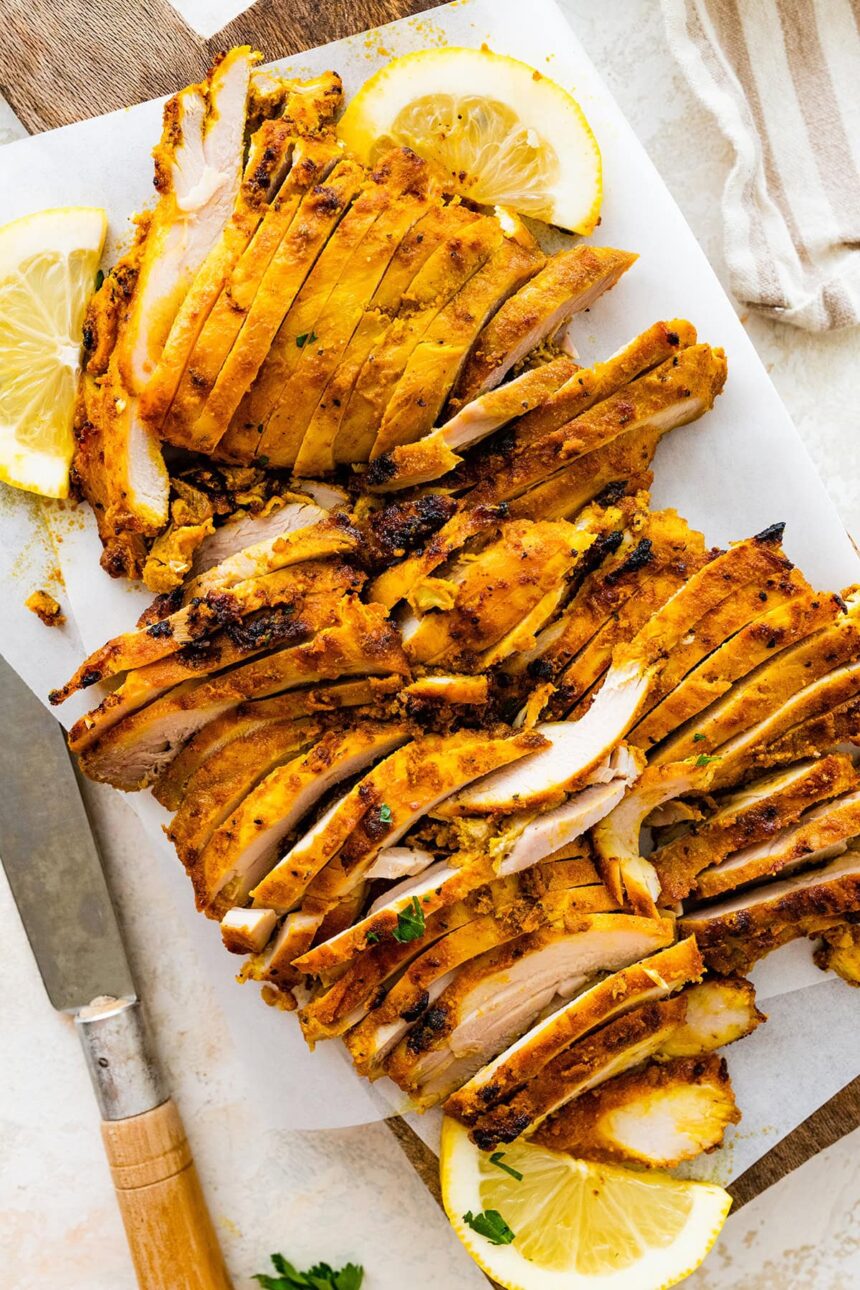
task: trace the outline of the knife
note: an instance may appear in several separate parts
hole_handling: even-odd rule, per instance
[[[48,995],[55,1010],[73,1015],[102,1118],[102,1136],[140,1290],[232,1290],[177,1107],[168,1095],[148,1044],[144,1019],[93,834],[61,726],[4,660],[0,662],[0,857]]]

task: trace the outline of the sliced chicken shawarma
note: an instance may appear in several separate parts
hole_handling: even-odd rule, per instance
[[[463,461],[457,452],[471,447],[543,402],[562,386],[578,369],[577,364],[567,356],[561,355],[537,367],[527,369],[513,379],[467,404],[440,427],[413,442],[403,444],[374,459],[365,476],[366,485],[374,492],[383,493],[438,480]]]
[[[370,678],[338,682],[313,688],[287,692],[267,699],[254,700],[241,704],[223,716],[208,723],[188,742],[171,762],[153,788],[153,794],[162,805],[173,812],[178,809],[192,779],[207,761],[235,740],[259,731],[269,725],[371,704],[378,713],[380,704],[399,687],[399,678]]]
[[[265,282],[282,243],[286,241],[295,220],[307,217],[309,226],[320,202],[309,199],[309,194],[315,185],[320,186],[336,165],[339,154],[334,140],[323,132],[320,136],[293,141],[291,153],[291,167],[274,200],[268,205],[257,229],[228,274],[226,281],[197,336],[159,433],[170,441],[189,448],[198,442],[198,421],[208,392],[212,389],[249,317],[257,295]],[[250,332],[245,343],[250,344]]]
[[[485,768],[509,763],[543,746],[543,739],[528,733],[494,739],[481,732],[464,731],[448,736],[428,736],[397,751],[367,776],[321,818],[253,892],[255,904],[289,911],[315,879],[312,891],[319,902],[339,897],[364,875],[381,849],[398,843],[413,823],[465,783],[485,773]],[[345,961],[331,945],[321,953],[323,961],[333,953],[337,962]],[[305,969],[314,974],[321,965],[312,960]],[[364,935],[350,930],[350,935],[363,942]]]
[[[293,158],[293,149],[297,136],[315,133],[331,123],[342,102],[342,85],[336,73],[326,72],[309,81],[291,83],[282,116],[264,122],[251,138],[243,178],[232,214],[202,264],[171,325],[163,350],[141,398],[141,411],[147,423],[157,432],[169,409],[198,336],[224,288],[228,285],[231,273],[259,227],[269,204],[276,198]]]
[[[464,223],[458,221],[442,243],[436,247],[415,275],[401,301],[401,308],[382,334],[377,337],[349,391],[335,446],[335,460],[363,461],[369,458],[385,409],[413,351],[435,319],[501,247],[505,236],[501,224],[493,216],[481,216],[476,220]]]
[[[645,1166],[652,1168],[671,1168],[721,1145],[727,1127],[741,1120],[724,1060],[712,1054],[701,1057],[677,1058],[665,1063],[652,1062],[643,1069],[623,1074],[568,1104],[533,1135],[533,1141],[557,1151],[564,1151],[580,1159]]]
[[[654,675],[675,647],[709,610],[726,598],[736,587],[773,568],[785,565],[785,558],[776,544],[782,533],[781,527],[736,544],[713,559],[686,581],[670,600],[644,625],[631,642],[618,648],[612,665],[590,708],[580,720],[567,723],[542,723],[534,729],[549,739],[551,747],[529,759],[522,767],[499,772],[459,794],[448,806],[459,813],[502,813],[550,802],[582,780],[622,739],[643,706]]]
[[[538,345],[562,332],[575,314],[590,307],[603,293],[613,287],[636,259],[635,255],[613,249],[580,244],[571,250],[550,257],[544,268],[504,304],[479,335],[455,389],[452,410],[456,410],[499,385],[510,370]]]
[[[301,1021],[308,1043],[340,1034],[360,1021],[382,999],[381,989],[411,962],[443,938],[470,923],[480,930],[491,913],[506,924],[509,918],[520,919],[549,893],[565,892],[569,897],[575,887],[583,905],[594,904],[594,894],[599,885],[594,867],[585,859],[578,858],[568,863],[539,866],[527,875],[494,881],[476,888],[461,901],[445,906],[426,917],[424,931],[413,940],[380,939],[355,957],[329,987],[312,999],[303,1011]],[[406,848],[388,848],[396,852]]]
[[[710,778],[708,764],[700,765],[694,760],[655,767],[649,765],[632,789],[614,809],[594,826],[592,838],[599,869],[608,888],[620,904],[626,896],[635,911],[645,916],[657,916],[657,902],[661,897],[660,881],[654,866],[641,853],[640,836],[643,823],[651,811],[674,798],[691,791],[705,792]]]
[[[748,1035],[766,1019],[756,1005],[755,987],[749,980],[735,976],[723,978],[708,975],[704,980],[686,990],[683,996],[687,1005],[685,1018],[661,1047],[658,1054],[662,1058],[670,1058],[694,1056],[724,1047]]]
[[[426,164],[407,148],[397,148],[382,158],[371,174],[369,181],[323,250],[318,261],[285,318],[239,416],[259,417],[263,427],[258,450],[278,466],[294,466],[308,425],[326,385],[403,237],[438,197],[438,191]],[[301,346],[295,341],[307,337]]]
[[[508,502],[558,472],[570,461],[603,447],[626,432],[651,430],[660,435],[696,419],[711,407],[722,389],[726,375],[726,362],[723,352],[702,344],[683,349],[674,357],[591,407],[558,429],[526,446],[507,463],[491,474],[468,495],[469,504]]]
[[[433,589],[441,606],[418,619],[407,617],[400,623],[406,652],[413,661],[426,664],[443,663],[450,665],[490,647],[520,622],[545,596],[557,593],[579,557],[593,541],[595,536],[564,521],[553,523],[506,522],[497,540],[450,571],[450,576],[434,580]],[[420,587],[414,594],[413,603],[422,604]]]
[[[220,916],[223,902],[241,903],[274,865],[282,842],[326,790],[360,772],[372,762],[386,757],[392,750],[409,738],[409,729],[406,725],[365,723],[340,731],[330,731],[307,752],[271,769],[214,832],[198,857],[191,856],[189,867],[199,907]]]
[[[260,698],[296,687],[345,676],[403,674],[408,670],[396,635],[377,610],[350,598],[339,606],[328,606],[323,622],[331,623],[331,609],[337,610],[334,624],[322,626],[306,643],[283,649],[208,680],[186,682],[115,726],[80,758],[88,776],[131,791],[152,783],[188,739],[210,721],[251,698]],[[306,622],[309,635],[314,629]]]
[[[662,1060],[706,1054],[749,1033],[764,1019],[755,1006],[753,986],[744,980],[713,981],[705,980],[672,998],[644,1004],[624,1014],[566,1048],[550,1060],[535,1077],[506,1102],[498,1104],[477,1121],[470,1134],[482,1150],[488,1150],[523,1135],[529,1137],[556,1112],[594,1088],[652,1058]]]
[[[139,536],[157,534],[168,518],[168,478],[158,443],[140,415],[139,398],[157,363],[173,319],[197,271],[228,220],[241,180],[246,112],[252,57],[247,46],[229,52],[200,84],[188,87],[165,104],[162,138],[154,153],[158,206],[142,227],[130,273],[120,268],[121,286],[112,274],[100,289],[116,303],[115,343],[109,357],[97,351],[96,359],[105,363],[100,373],[89,362],[83,385],[86,407],[80,423],[74,466],[76,480],[95,511],[104,548],[103,567],[114,576],[139,576],[145,553]]]
[[[818,753],[821,718],[827,726],[829,716],[841,708],[848,714],[845,732],[848,736],[857,731],[857,699],[860,694],[860,662],[837,668],[798,691],[754,725],[719,747],[716,756],[712,788],[720,788],[737,784],[743,775],[756,768],[764,768]],[[839,736],[832,742],[839,743]]]
[[[241,734],[213,753],[186,783],[180,805],[166,833],[186,868],[192,867],[214,832],[232,815],[260,781],[279,765],[292,760],[322,736],[323,729],[317,720],[271,722]]]
[[[699,874],[695,891],[697,898],[708,899],[764,879],[833,858],[846,850],[850,839],[860,834],[860,790],[856,790],[804,812],[797,823],[767,841],[742,849],[715,866],[706,868]]]
[[[776,710],[797,692],[841,666],[860,659],[860,617],[849,617],[840,613],[836,621],[773,656],[773,650],[768,658],[726,691],[722,697],[669,736],[650,756],[653,763],[662,763],[679,760],[697,753],[711,753]]]
[[[76,753],[83,752],[126,716],[133,713],[184,682],[201,679],[272,649],[292,644],[307,637],[307,628],[299,625],[292,609],[277,605],[250,617],[238,630],[233,626],[230,634],[220,632],[204,641],[193,642],[166,658],[129,672],[117,688],[109,693],[101,704],[76,722],[69,732],[69,747]]]
[[[296,181],[297,192],[284,202],[287,209],[304,190],[288,228],[261,275],[250,273],[248,283],[242,280],[242,260],[237,267],[238,293],[233,281],[217,302],[192,354],[188,371],[198,375],[197,381],[182,381],[166,423],[174,437],[180,432],[186,444],[208,453],[219,446],[234,412],[260,369],[261,340],[265,360],[281,324],[341,223],[345,221],[365,179],[364,171],[349,159],[336,160],[331,170],[321,150],[322,183],[313,182],[316,176],[304,174]],[[224,453],[228,460],[249,461],[254,453],[226,447]],[[257,237],[266,231],[264,220]],[[292,170],[284,187],[290,186]]]
[[[487,262],[463,287],[430,324],[412,351],[387,404],[370,458],[379,456],[400,444],[420,439],[433,427],[483,325],[507,298],[533,276],[546,262],[538,245],[522,225],[517,225],[503,240]]]
[[[646,1003],[658,1000],[701,978],[705,968],[693,937],[671,946],[674,929],[669,920],[637,919],[630,931],[639,936],[638,948],[629,964],[597,982],[542,1020],[447,1099],[444,1111],[471,1126],[493,1106],[503,1102],[537,1075],[547,1063],[570,1045],[616,1017]]]
[[[608,964],[595,949],[594,939],[585,927],[565,933],[545,928],[488,954],[465,968],[422,1018],[388,1060],[387,1072],[419,1106],[426,1107],[446,1097],[532,1026],[544,1011],[567,1001]],[[626,957],[610,958],[609,967],[625,966]],[[672,1015],[675,1022],[683,1017],[683,1005]],[[645,1006],[660,1009],[676,1001]],[[606,918],[624,919],[625,915],[602,915]],[[668,1028],[659,1038],[668,1037]]]
[[[856,772],[849,757],[843,754],[832,754],[815,761],[802,762],[786,771],[769,775],[753,782],[722,800],[716,812],[677,837],[656,848],[650,859],[659,876],[663,898],[670,902],[684,900],[696,884],[697,876],[707,867],[721,864],[729,854],[769,841],[795,822],[810,808],[851,789],[856,781]]]
[[[590,783],[560,806],[536,815],[526,814],[519,818],[515,815],[508,820],[501,833],[490,845],[498,872],[502,875],[519,871],[560,850],[596,826],[607,816],[617,810],[644,767],[644,759],[622,744],[610,754],[605,763],[592,774]],[[611,891],[619,905],[624,901],[617,885]]]
[[[264,948],[276,926],[277,917],[274,911],[233,908],[227,911],[221,921],[221,935],[224,946],[230,952],[243,955],[258,953]]]
[[[795,875],[785,880],[756,887],[727,901],[709,905],[684,916],[681,924],[684,930],[695,935],[707,963],[716,971],[728,973],[748,970],[757,960],[788,940],[808,934],[803,921],[808,918],[824,919],[860,909],[860,853],[850,848],[845,854],[820,868]]]
[[[691,650],[681,650],[686,658],[672,660],[659,682],[659,701],[637,725],[631,740],[644,748],[651,747],[726,693],[733,683],[775,654],[834,622],[838,613],[834,596],[797,589],[804,581],[793,569],[777,587],[758,592],[752,585],[742,589],[728,602],[730,623],[718,622],[719,611],[714,611],[711,621],[698,636],[706,653],[686,675],[680,671],[691,659]],[[734,602],[738,600],[740,613],[749,612],[747,603],[753,598],[761,607],[761,594],[767,595],[767,605],[777,604],[758,617],[752,609],[747,624],[738,624],[734,616]]]
[[[236,626],[242,618],[258,610],[290,603],[299,612],[303,603],[351,594],[360,589],[361,576],[347,565],[317,563],[312,559],[304,562],[305,553],[315,550],[327,554],[333,545],[349,550],[356,544],[351,530],[336,524],[333,531],[326,530],[305,540],[299,535],[294,543],[286,537],[274,540],[280,549],[272,559],[283,562],[285,567],[223,588],[217,587],[215,570],[204,576],[211,586],[192,596],[190,602],[163,619],[115,638],[90,655],[62,688],[52,693],[51,702],[60,703],[78,690],[126,671],[143,667],[164,659],[224,626]],[[237,569],[241,568],[243,557],[232,557]],[[302,563],[293,564],[293,553]]]

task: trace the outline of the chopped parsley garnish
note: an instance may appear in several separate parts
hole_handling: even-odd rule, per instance
[[[463,1220],[472,1230],[485,1237],[494,1245],[506,1245],[512,1243],[515,1238],[515,1234],[499,1212],[493,1209],[488,1209],[475,1214],[469,1211],[463,1215]]]
[[[425,930],[425,917],[417,898],[413,896],[411,906],[398,914],[397,926],[393,933],[394,939],[401,943],[410,942],[422,936]]]
[[[693,742],[697,742],[702,741],[706,739],[706,735],[700,732],[696,732],[693,736]]]
[[[269,463],[270,458],[266,455],[261,455],[256,458],[257,464],[262,467],[266,467]]]
[[[298,335],[296,338],[296,344],[300,349],[304,347],[306,343],[312,343],[319,339],[317,335],[312,329],[312,331]]]
[[[497,1151],[490,1155],[490,1163],[503,1171],[518,1181],[522,1181],[524,1176],[521,1172],[504,1162],[504,1152]]]
[[[99,291],[104,283],[105,277],[103,270],[99,269],[96,274],[95,281],[95,291]]]
[[[381,803],[379,810],[379,818],[382,823],[387,824],[391,822],[392,818],[392,811],[389,805],[385,803]]]
[[[712,756],[705,754],[701,754],[696,758],[695,765],[698,766],[706,766],[712,762],[720,759],[716,756]]]
[[[299,1271],[280,1254],[273,1254],[270,1259],[278,1275],[257,1274],[253,1277],[264,1290],[359,1290],[363,1283],[364,1271],[362,1266],[350,1263],[339,1269],[334,1269],[326,1263],[320,1263],[303,1272]]]
[[[367,945],[374,945],[379,943],[380,937],[378,933],[371,931],[366,934],[365,941]]]
[[[259,423],[257,426],[257,433],[262,436],[264,429],[264,423]]]

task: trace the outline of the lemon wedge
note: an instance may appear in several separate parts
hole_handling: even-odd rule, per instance
[[[579,105],[563,88],[527,64],[483,49],[445,48],[419,52],[395,59],[373,76],[351,101],[338,127],[345,146],[366,163],[372,163],[393,145],[407,145],[427,160],[435,162],[449,177],[453,191],[484,205],[499,205],[576,233],[589,234],[598,222],[602,192],[601,159],[597,142]]]
[[[731,1206],[731,1196],[717,1185],[677,1180],[663,1173],[641,1172],[582,1161],[536,1145],[518,1141],[492,1156],[475,1148],[463,1126],[448,1117],[443,1122],[440,1165],[443,1200],[449,1218],[462,1243],[485,1272],[507,1290],[659,1290],[677,1284],[701,1264],[717,1238]]]
[[[76,386],[80,368],[83,316],[93,287],[107,228],[106,213],[99,208],[71,207],[31,214],[0,228],[0,481],[48,497],[67,497],[73,445],[72,428]]]

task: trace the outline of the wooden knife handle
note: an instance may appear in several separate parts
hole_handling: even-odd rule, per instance
[[[231,1290],[231,1283],[213,1227],[179,1113],[172,1099],[150,1110],[123,1120],[102,1121],[102,1136],[140,1290]]]

